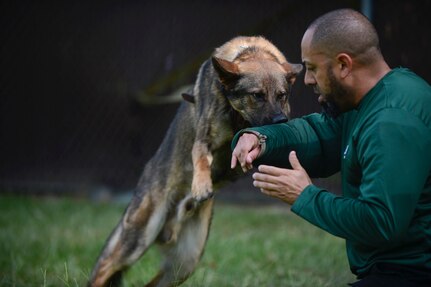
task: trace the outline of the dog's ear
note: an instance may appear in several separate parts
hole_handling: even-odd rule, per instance
[[[303,67],[303,65],[301,64],[293,64],[286,62],[282,64],[282,65],[284,69],[287,73],[286,78],[288,82],[292,84],[295,82],[296,78],[297,75],[302,71]]]
[[[234,63],[220,58],[214,57],[212,57],[212,62],[222,84],[229,88],[232,88],[240,77],[238,66]]]
[[[192,95],[187,93],[183,93],[181,94],[183,99],[186,101],[194,104],[195,103],[195,99],[194,95]]]

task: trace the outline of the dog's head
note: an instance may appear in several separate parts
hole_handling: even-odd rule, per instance
[[[280,63],[270,54],[259,54],[246,54],[237,58],[233,62],[213,56],[212,61],[214,67],[218,75],[226,96],[231,106],[235,110],[252,126],[259,126],[263,125],[283,122],[287,121],[290,113],[289,99],[292,85],[295,81],[297,74],[301,72],[302,68],[302,64],[293,64],[286,62]]]

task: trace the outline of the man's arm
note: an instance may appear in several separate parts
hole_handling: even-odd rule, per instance
[[[292,120],[287,123],[250,128],[243,130],[236,134],[232,142],[233,155],[232,156],[232,164],[238,161],[242,167],[247,166],[250,168],[251,162],[246,162],[246,159],[252,160],[255,166],[262,164],[271,165],[281,167],[291,167],[288,154],[294,149],[302,165],[311,177],[326,177],[340,170],[341,143],[342,123],[342,116],[336,120],[328,119],[320,114],[312,114],[301,118]],[[265,136],[264,150],[260,148],[258,137],[251,135],[247,137],[249,142],[239,141],[242,134],[252,132]],[[241,145],[241,151],[235,148],[239,145]],[[251,153],[250,157],[247,156]]]
[[[373,124],[359,140],[357,148],[359,162],[362,169],[362,178],[360,188],[360,196],[356,198],[340,197],[311,185],[305,188],[292,207],[292,211],[313,224],[337,236],[355,241],[370,246],[376,246],[396,241],[405,235],[411,222],[421,194],[424,189],[431,167],[431,137],[428,129],[417,118],[399,111],[388,110],[383,112],[381,118]]]

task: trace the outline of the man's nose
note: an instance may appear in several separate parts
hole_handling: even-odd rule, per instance
[[[315,78],[311,75],[310,74],[307,70],[305,73],[304,80],[305,85],[315,85],[316,83]]]

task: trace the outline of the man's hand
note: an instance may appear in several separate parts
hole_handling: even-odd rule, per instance
[[[244,173],[253,168],[252,163],[257,157],[259,154],[261,149],[258,138],[255,134],[249,133],[243,133],[240,137],[232,154],[231,163],[231,168],[234,169],[237,165],[238,161]]]
[[[289,153],[289,160],[293,169],[285,169],[264,165],[260,165],[258,168],[259,172],[254,173],[253,176],[254,181],[253,184],[256,187],[261,189],[262,193],[280,199],[285,202],[292,205],[305,188],[312,183],[307,173],[301,165],[294,151]]]

